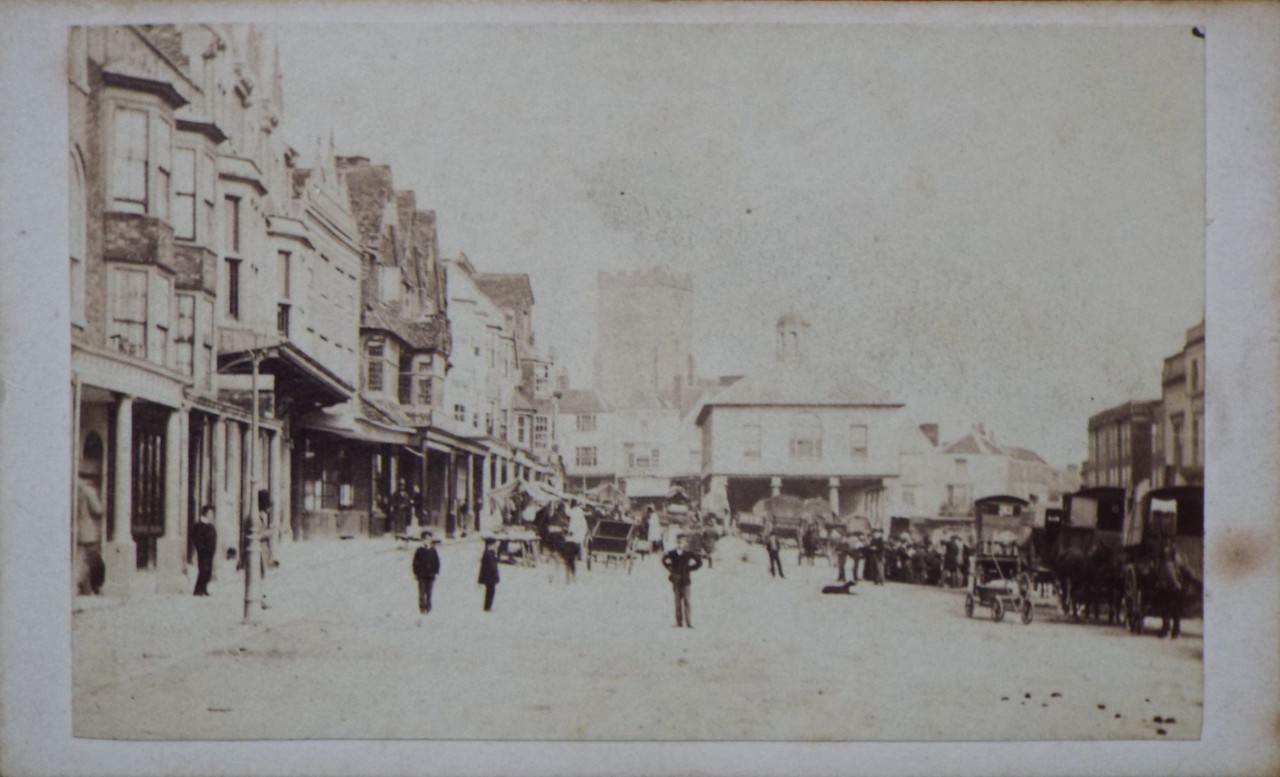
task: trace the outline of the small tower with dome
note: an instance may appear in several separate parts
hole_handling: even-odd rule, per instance
[[[807,337],[812,325],[798,313],[790,311],[779,317],[776,326],[777,335],[776,344],[776,358],[779,362],[791,364],[799,364],[805,361],[807,350]]]

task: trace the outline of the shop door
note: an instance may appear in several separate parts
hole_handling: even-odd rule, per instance
[[[139,569],[154,567],[156,560],[156,539],[164,534],[164,505],[165,501],[164,478],[165,448],[164,442],[165,420],[162,413],[150,413],[139,411],[134,416],[132,473],[133,480],[131,528],[137,551],[136,564]]]

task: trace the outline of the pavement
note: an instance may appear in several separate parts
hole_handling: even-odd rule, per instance
[[[715,565],[693,575],[693,629],[675,629],[670,587],[657,557],[639,559],[632,569],[599,563],[567,585],[560,565],[503,566],[494,611],[482,612],[482,589],[475,583],[481,544],[474,538],[445,545],[432,613],[418,614],[408,546],[391,540],[317,541],[286,546],[266,581],[271,608],[242,625],[239,579],[216,582],[209,597],[152,595],[116,602],[78,599],[73,621],[73,725],[76,736],[154,739],[354,738],[692,740],[887,740],[1198,739],[1202,715],[1202,622],[1190,621],[1179,641],[1133,636],[1118,627],[1068,622],[1044,602],[1029,626],[1010,616],[995,624],[984,609],[966,619],[963,592],[903,584],[857,585],[850,595],[821,595],[835,571],[823,561],[797,568],[794,552],[784,554],[787,579],[770,579],[763,549],[728,537],[718,545]]]

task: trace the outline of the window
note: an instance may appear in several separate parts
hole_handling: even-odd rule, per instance
[[[190,149],[180,148],[174,151],[173,191],[174,201],[173,225],[175,238],[182,240],[194,240],[196,236],[197,204],[196,183],[196,152]]]
[[[204,335],[201,339],[202,352],[200,381],[207,388],[211,388],[212,377],[216,371],[214,355],[213,324],[213,302],[203,299],[198,302],[199,319],[196,323],[198,329],[203,327]]]
[[[287,303],[282,302],[277,304],[277,332],[281,335],[287,338],[290,334],[290,312],[291,306]]]
[[[147,193],[148,141],[147,112],[140,110],[119,107],[114,114],[112,172],[111,187],[112,209],[126,213],[143,214],[147,213]]]
[[[533,446],[536,448],[543,448],[547,446],[548,440],[548,418],[544,415],[538,415],[534,417]]]
[[[428,361],[419,362],[417,381],[418,394],[417,395],[417,404],[421,406],[428,407],[432,406],[432,380],[430,362]]]
[[[518,415],[516,427],[517,433],[517,444],[522,445],[526,444],[528,433],[528,416],[524,415]]]
[[[1198,391],[1200,387],[1199,364],[1197,360],[1193,359],[1192,358],[1191,363],[1190,375],[1191,389],[1193,393]]]
[[[1201,428],[1202,420],[1200,416],[1193,416],[1191,432],[1192,436],[1191,441],[1191,454],[1193,466],[1199,466],[1202,461],[1202,441]]]
[[[628,470],[645,472],[658,469],[660,465],[660,449],[644,443],[637,444],[628,442],[624,447]]]
[[[148,349],[151,361],[157,365],[169,367],[170,310],[172,289],[169,281],[157,278],[152,280],[155,285],[152,303],[153,307],[155,336],[154,341],[154,347]]]
[[[1183,466],[1184,424],[1184,415],[1180,413],[1172,416],[1170,420],[1171,424],[1171,435],[1173,446],[1173,463],[1174,467],[1179,469]]]
[[[225,238],[224,251],[228,254],[239,255],[241,251],[241,214],[240,209],[241,201],[239,197],[227,196],[224,201],[224,217]]]
[[[113,284],[111,304],[111,319],[108,336],[116,349],[128,355],[142,358],[146,358],[147,310],[147,291],[148,277],[146,271],[117,269],[111,275]]]
[[[575,459],[576,465],[580,467],[593,467],[597,466],[597,449],[594,447],[576,447]]]
[[[157,179],[156,216],[165,221],[170,221],[170,186],[172,169],[172,126],[163,120],[156,122],[156,157]]]
[[[592,414],[580,414],[576,416],[577,431],[582,432],[594,432],[596,429],[596,416]]]
[[[229,319],[240,320],[240,274],[241,260],[229,258],[225,262],[227,273],[227,307],[226,312]]]
[[[83,169],[78,154],[73,153],[69,165],[69,217],[70,236],[69,245],[70,265],[71,319],[74,324],[85,324],[85,261],[87,241],[87,208]]]
[[[820,419],[814,413],[798,413],[792,417],[791,454],[793,458],[811,459],[820,458],[822,454],[822,431]]]
[[[954,510],[958,510],[967,511],[972,503],[972,486],[968,484],[951,484],[947,486],[947,499],[948,507]]]
[[[762,454],[762,428],[760,424],[744,424],[742,428],[742,434],[743,454],[744,458],[760,458]]]
[[[967,459],[961,458],[957,458],[955,461],[955,474],[958,476],[963,476],[967,475]]]
[[[463,405],[455,404],[453,409],[454,411],[454,420],[459,423],[465,423],[467,416],[466,407]]]
[[[905,507],[916,507],[916,501],[915,486],[902,486],[902,505]]]
[[[183,374],[190,376],[194,373],[195,307],[195,299],[193,295],[180,293],[177,297],[177,324],[174,337],[176,369]]]
[[[375,392],[383,391],[384,349],[383,342],[369,342],[366,347],[367,362],[366,373],[366,389]]]
[[[498,437],[504,440],[508,439],[509,425],[509,411],[505,409],[500,411]]]
[[[866,458],[868,455],[868,430],[866,425],[854,424],[851,428],[851,456],[855,458]]]
[[[291,256],[290,252],[284,251],[278,251],[277,256],[277,273],[278,293],[281,300],[291,300]]]

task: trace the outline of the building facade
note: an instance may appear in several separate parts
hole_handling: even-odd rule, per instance
[[[1160,402],[1156,400],[1144,401],[1131,401],[1103,411],[1091,417],[1088,422],[1089,456],[1084,475],[1085,484],[1090,487],[1111,486],[1131,489],[1144,480],[1150,480],[1153,469],[1152,465],[1155,446],[1155,424]]]
[[[350,316],[323,320],[302,304],[281,332],[281,305],[311,291],[310,283],[287,289],[296,266],[279,258],[286,253],[305,266],[305,198],[296,197],[291,184],[290,151],[277,134],[283,103],[279,77],[265,39],[250,27],[136,26],[73,28],[69,37],[70,182],[74,512],[71,525],[78,571],[95,555],[103,560],[108,592],[186,588],[189,526],[203,506],[214,507],[221,551],[237,551],[242,517],[256,513],[260,490],[266,490],[271,534],[289,524],[289,440],[300,415],[350,398],[353,386],[341,377],[354,358],[355,333]],[[355,294],[355,277],[334,275],[316,280],[337,294]],[[329,342],[291,337],[310,323]]]
[[[1203,321],[1187,330],[1184,347],[1180,352],[1165,358],[1162,375],[1162,398],[1156,414],[1153,486],[1204,485],[1205,325]]]
[[[859,515],[879,526],[887,526],[900,466],[902,404],[857,377],[810,369],[804,360],[803,333],[809,329],[798,316],[785,315],[776,326],[785,348],[778,348],[776,369],[739,380],[702,402],[696,421],[702,432],[702,504],[705,510],[747,512],[761,499],[782,494],[827,500],[831,511],[841,516]]]

